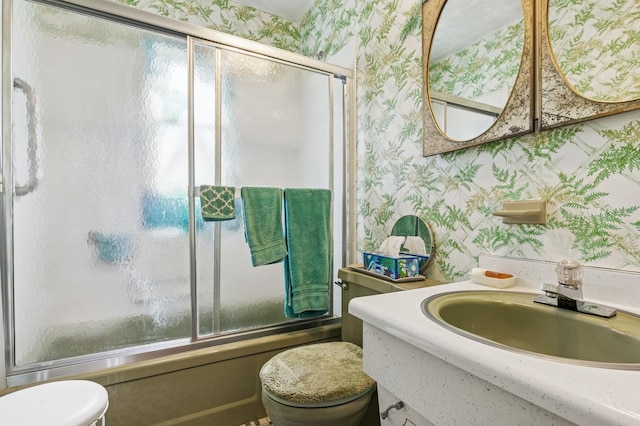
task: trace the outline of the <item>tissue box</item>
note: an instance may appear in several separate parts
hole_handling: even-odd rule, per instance
[[[393,279],[411,277],[415,277],[419,275],[420,266],[421,260],[426,258],[423,256],[408,254],[400,254],[397,258],[376,253],[363,252],[364,263],[365,269],[380,274],[385,275]]]

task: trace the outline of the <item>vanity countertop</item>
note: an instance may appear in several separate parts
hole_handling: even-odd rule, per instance
[[[492,288],[465,281],[438,286],[353,299],[349,306],[349,312],[371,325],[496,386],[579,425],[640,425],[640,371],[619,370],[582,366],[517,353],[487,345],[459,335],[430,320],[422,313],[420,305],[425,298],[439,293],[464,290],[497,290]],[[504,290],[540,293],[529,281],[518,279],[515,286]],[[500,270],[516,274],[522,271],[507,266]],[[625,310],[639,314],[640,310],[623,305]],[[637,285],[637,273],[630,281]],[[607,301],[590,299],[603,303]]]

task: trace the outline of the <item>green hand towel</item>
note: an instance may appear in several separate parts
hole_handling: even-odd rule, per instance
[[[242,187],[241,196],[243,202],[245,233],[245,237],[251,252],[252,263],[254,267],[278,262],[283,260],[287,253],[282,222],[282,207],[283,193],[281,188],[254,187]]]
[[[208,221],[217,221],[230,220],[235,218],[235,206],[234,202],[235,192],[235,188],[227,186],[218,186],[202,185],[200,188],[201,212],[203,220]]]
[[[285,315],[290,318],[298,317],[303,318],[318,316],[327,312],[329,308],[329,293],[331,286],[331,257],[332,243],[330,226],[331,208],[331,191],[323,189],[285,189],[285,229],[288,252],[285,262]]]

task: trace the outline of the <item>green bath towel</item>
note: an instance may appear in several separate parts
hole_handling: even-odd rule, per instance
[[[235,218],[235,206],[234,202],[235,194],[235,187],[225,186],[200,185],[201,214],[204,221],[217,221],[230,220]]]
[[[251,252],[252,263],[254,267],[278,262],[283,260],[287,253],[282,222],[282,214],[283,192],[281,188],[255,187],[242,187],[241,196],[243,202],[245,233],[245,237]]]
[[[331,208],[331,191],[323,189],[285,189],[285,230],[288,254],[285,260],[285,289],[286,293],[285,308],[285,315],[290,318],[298,317],[302,318],[318,316],[327,312],[329,308],[329,293],[331,286],[331,257],[332,243],[330,226]]]

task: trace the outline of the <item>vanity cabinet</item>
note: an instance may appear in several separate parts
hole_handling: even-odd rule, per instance
[[[379,405],[381,411],[400,400],[406,406],[399,410],[391,409],[386,419],[381,421],[381,425],[418,426],[465,424],[473,425],[510,425],[568,426],[575,424],[554,414],[496,386],[365,322],[363,330],[364,358],[364,370],[378,383]]]
[[[462,292],[495,291],[495,289],[466,281],[354,299],[349,305],[349,312],[363,320],[364,371],[377,381],[380,390],[380,408],[383,410],[401,400],[407,409],[390,410],[387,419],[381,421],[380,425],[455,425],[504,426],[527,425],[638,426],[640,385],[637,369],[602,368],[527,354],[480,342],[462,335],[428,318],[422,308],[423,301],[438,295]],[[590,279],[585,289],[585,299],[640,315],[640,307],[629,305],[640,300],[640,274],[585,266],[584,275]],[[478,259],[480,268],[510,273],[517,277],[517,283],[507,291],[530,293],[539,292],[539,285],[555,275],[556,262],[542,262],[482,255]]]
[[[404,406],[398,410],[394,409],[389,410],[388,415],[385,419],[381,419],[381,424],[385,426],[435,426],[411,407],[404,403]],[[395,395],[378,383],[377,387],[379,406],[383,409],[397,403],[400,399]]]

